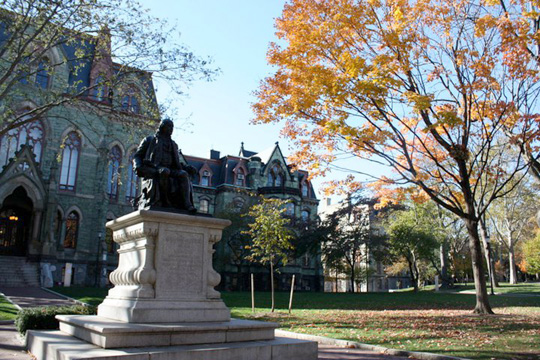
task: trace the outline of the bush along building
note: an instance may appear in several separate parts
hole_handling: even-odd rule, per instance
[[[148,73],[113,63],[110,52],[110,37],[105,29],[98,37],[83,35],[42,52],[41,57],[33,60],[15,77],[12,93],[0,107],[18,109],[32,115],[34,108],[40,116],[20,119],[16,126],[0,135],[0,254],[15,273],[9,276],[4,272],[0,284],[19,285],[34,284],[39,277],[42,285],[50,286],[54,283],[98,285],[105,281],[107,272],[114,269],[117,261],[115,247],[105,229],[105,222],[132,211],[131,200],[137,195],[138,180],[132,169],[131,158],[143,134],[153,131],[149,126],[158,115],[152,78]],[[59,98],[59,105],[50,107],[45,113],[39,111],[53,95]],[[24,280],[17,272],[18,267],[26,269]],[[9,33],[3,31],[1,44],[9,37]],[[0,128],[10,123],[4,118]],[[0,59],[3,65],[8,60]],[[73,91],[78,94],[74,100]]]
[[[185,155],[184,160],[198,170],[198,175],[194,181],[194,201],[199,212],[232,219],[233,224],[225,230],[222,239],[216,246],[214,257],[214,268],[223,276],[219,287],[223,290],[248,290],[250,286],[250,274],[254,274],[255,287],[259,290],[270,290],[270,278],[269,269],[250,262],[246,259],[249,252],[245,247],[249,242],[249,238],[241,232],[246,229],[248,220],[244,215],[249,207],[257,201],[258,196],[288,200],[286,215],[291,218],[291,226],[295,227],[298,234],[302,224],[306,224],[316,219],[318,202],[306,171],[292,171],[281,151],[278,143],[259,153],[246,150],[243,143],[237,156],[221,156],[219,151],[211,150],[209,158],[202,158]],[[319,252],[315,249],[305,250],[309,247],[297,246],[297,251],[291,255],[291,259],[287,265],[280,268],[276,278],[277,290],[290,290],[292,274],[296,275],[295,288],[302,291],[322,291],[324,278]]]

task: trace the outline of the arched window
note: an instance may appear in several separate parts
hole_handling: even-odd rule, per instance
[[[199,202],[199,212],[202,213],[208,213],[209,211],[209,201],[206,199],[201,199]]]
[[[272,172],[270,172],[268,173],[267,182],[267,186],[274,186],[274,176]]]
[[[201,186],[210,186],[210,178],[211,180],[210,172],[206,170],[204,170],[201,177]]]
[[[76,180],[78,167],[78,163],[81,145],[81,139],[77,132],[73,131],[68,134],[63,144],[62,161],[60,179],[59,188],[62,190],[74,191]]]
[[[295,212],[295,204],[291,202],[290,202],[286,204],[286,215],[290,216],[294,216]]]
[[[104,101],[106,97],[106,88],[103,79],[103,78],[100,74],[94,81],[92,85],[93,87],[91,90],[91,97],[96,100],[99,101]]]
[[[245,174],[243,169],[241,168],[239,168],[236,173],[235,181],[235,185],[240,186],[245,186]]]
[[[19,66],[18,74],[19,82],[23,84],[28,84],[29,82],[29,78],[30,68],[29,64],[30,62],[28,57],[26,57],[20,61]]]
[[[267,183],[268,181],[268,186],[280,187],[284,185],[284,179],[280,166],[276,164],[272,168],[269,172],[268,174],[268,178]]]
[[[18,127],[11,130],[6,134],[0,138],[0,168],[8,163],[10,158],[14,157],[16,151],[19,149],[21,145],[27,144],[33,147],[33,154],[34,152],[36,162],[40,162],[41,160],[43,146],[44,130],[41,121],[36,120],[34,121],[28,122]],[[22,119],[21,122],[28,120],[29,116]]]
[[[66,229],[64,241],[64,248],[69,248],[76,249],[78,234],[80,216],[73,210],[66,219]]]
[[[309,219],[310,215],[309,211],[306,210],[302,210],[301,215],[302,221],[307,222]]]
[[[275,178],[275,182],[274,186],[279,187],[283,185],[283,179],[282,175],[278,173]]]
[[[133,163],[133,158],[135,154],[135,150],[133,150],[130,155],[129,160],[127,176],[126,191],[126,200],[131,201],[138,196],[139,186],[139,179],[134,170]]]
[[[120,167],[122,160],[122,152],[119,146],[117,145],[111,149],[109,156],[108,172],[107,185],[107,192],[109,199],[116,200],[118,197],[119,177]]]
[[[121,107],[123,111],[132,112],[130,113],[139,114],[140,112],[140,107],[138,99],[135,95],[135,91],[131,88],[122,98],[122,100]]]
[[[49,62],[45,59],[44,59],[39,62],[36,73],[35,85],[40,88],[45,89],[49,87],[50,76],[49,71]]]

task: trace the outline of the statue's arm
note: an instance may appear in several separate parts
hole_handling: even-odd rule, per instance
[[[152,164],[148,164],[145,160],[146,154],[152,137],[147,137],[142,140],[135,153],[133,159],[133,167],[136,173],[139,177],[146,178],[154,177],[157,173],[156,167]]]

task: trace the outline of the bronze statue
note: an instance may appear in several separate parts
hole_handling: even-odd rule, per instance
[[[154,136],[149,136],[142,140],[133,158],[133,165],[136,173],[142,180],[141,194],[136,200],[139,209],[184,210],[194,214],[196,210],[193,205],[192,188],[190,176],[196,174],[196,169],[189,165],[184,165],[180,162],[177,144],[171,138],[174,126],[172,120],[166,119],[161,121],[158,130]]]

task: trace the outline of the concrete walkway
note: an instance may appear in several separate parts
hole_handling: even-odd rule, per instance
[[[40,288],[24,287],[26,288],[4,288],[0,287],[0,292],[10,299],[14,303],[20,307],[52,306],[69,305],[73,305],[74,303],[66,299],[46,291]],[[12,322],[0,323],[0,360],[33,360],[32,356],[26,352],[22,338],[18,334]],[[329,345],[319,344],[319,360],[391,360],[404,360],[408,357],[398,357],[386,355],[373,351],[338,347]]]

